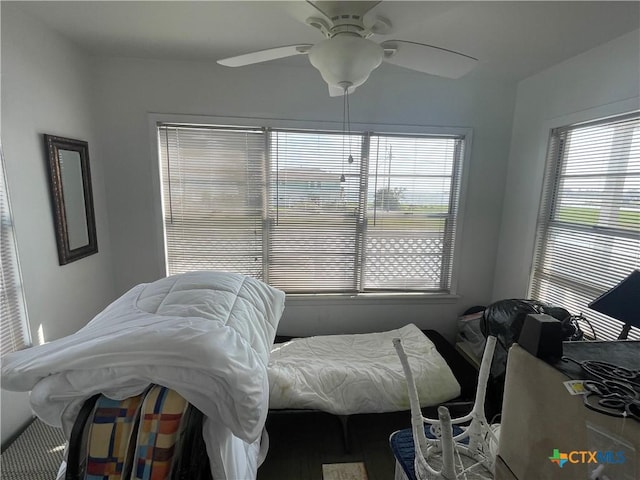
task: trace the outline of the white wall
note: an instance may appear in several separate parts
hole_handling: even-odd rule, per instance
[[[547,142],[551,128],[633,110],[640,108],[640,31],[636,30],[566,61],[521,82],[518,87],[502,221],[493,292],[493,299],[520,298],[526,295],[533,255],[535,230],[543,180]]]
[[[97,143],[92,115],[93,94],[90,61],[81,51],[20,11],[16,5],[1,2],[2,59],[2,139],[26,299],[32,339],[37,343],[40,329],[46,342],[73,333],[107,305],[114,297],[114,289],[106,208],[106,197],[103,179],[103,161],[96,147]],[[55,239],[45,150],[42,136],[44,132],[88,141],[97,227],[99,253],[64,266],[59,266]],[[31,417],[25,394],[8,393],[2,390],[2,442]]]
[[[254,117],[314,121],[336,121],[339,130],[342,111],[342,98],[329,98],[326,86],[317,71],[306,64],[298,66],[266,64],[238,69],[220,67],[214,63],[178,62],[132,59],[101,59],[97,69],[102,150],[105,159],[112,246],[117,291],[122,292],[140,282],[153,280],[164,275],[157,232],[159,196],[153,185],[154,166],[149,129],[149,113],[213,116]],[[515,93],[515,85],[505,85],[495,81],[476,81],[472,77],[455,81],[431,77],[383,64],[351,98],[351,121],[364,123],[472,127],[473,140],[461,246],[459,251],[458,292],[460,298],[433,303],[428,301],[367,302],[360,299],[302,302],[289,298],[279,333],[297,335],[323,333],[363,332],[395,327],[412,321],[423,327],[437,328],[449,337],[453,336],[456,318],[465,308],[490,300]]]

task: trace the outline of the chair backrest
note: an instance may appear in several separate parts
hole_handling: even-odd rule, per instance
[[[438,407],[438,419],[427,418],[422,415],[416,385],[408,359],[400,339],[394,339],[393,343],[402,365],[407,382],[411,413],[412,432],[415,449],[415,470],[417,478],[441,478],[454,480],[460,478],[472,468],[480,467],[492,472],[495,461],[495,455],[491,446],[492,441],[497,445],[497,439],[486,419],[485,412],[485,395],[496,341],[495,337],[491,336],[487,339],[480,368],[474,404],[470,413],[462,417],[452,419],[447,408],[443,406]],[[435,454],[441,457],[442,466],[439,471],[429,465],[428,458]],[[455,457],[462,463],[461,455],[471,459],[471,465],[464,465],[456,474]],[[425,431],[425,424],[430,424],[432,438],[427,438]],[[453,425],[469,424],[459,428],[453,433]]]

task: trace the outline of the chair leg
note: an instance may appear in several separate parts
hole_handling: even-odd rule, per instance
[[[441,474],[444,479],[451,480],[456,480],[454,454],[454,445],[453,436],[450,413],[446,407],[440,406],[438,409],[438,414],[441,430],[441,438],[442,460],[443,462]]]

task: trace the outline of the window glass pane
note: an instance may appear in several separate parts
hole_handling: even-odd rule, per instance
[[[556,198],[556,206],[553,216],[555,220],[581,224],[592,227],[596,226],[637,231],[640,225],[640,217],[637,213],[639,205],[640,185],[640,131],[632,122],[612,125],[601,125],[583,128],[569,132]]]
[[[276,131],[272,135],[270,155],[270,194],[269,217],[271,226],[269,242],[269,280],[287,291],[353,291],[357,288],[355,275],[357,218],[359,194],[362,137],[354,134],[346,138],[342,134],[318,132]],[[349,162],[350,150],[353,161]]]
[[[447,267],[451,253],[450,231],[446,228],[455,224],[455,214],[450,203],[454,183],[457,147],[457,138],[430,138],[372,135],[367,201],[366,260],[364,278],[365,289],[409,289],[436,290],[448,288]]]
[[[216,270],[240,273],[262,278],[263,274],[262,253],[262,196],[263,184],[264,134],[261,130],[251,131],[232,129],[222,129],[162,127],[159,131],[160,158],[163,181],[163,193],[168,274],[199,270]]]

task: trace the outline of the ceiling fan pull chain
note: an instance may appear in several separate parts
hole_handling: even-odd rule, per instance
[[[349,92],[347,87],[345,90],[346,103],[347,107],[346,109],[347,111],[347,129],[348,135],[349,149],[348,164],[352,164],[354,160],[352,154],[352,147],[351,143],[352,143],[351,133],[350,112],[350,107]]]
[[[342,147],[341,166],[341,170],[340,183],[344,183],[346,180],[344,173],[345,144],[346,124],[346,87],[345,90],[345,96],[343,96],[343,104],[342,127]]]

